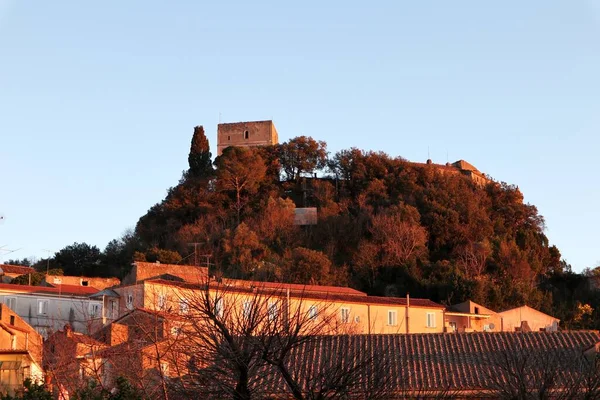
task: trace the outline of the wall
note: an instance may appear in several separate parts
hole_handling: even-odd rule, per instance
[[[227,123],[219,124],[217,131],[217,155],[221,155],[224,149],[230,146],[243,147],[249,147],[278,144],[278,134],[273,122],[269,121],[257,121],[249,122]],[[245,132],[248,132],[248,139],[245,138]]]
[[[208,269],[204,267],[185,265],[168,264],[141,262],[136,262],[130,273],[123,279],[122,285],[130,285],[141,281],[159,277],[162,275],[170,275],[178,277],[187,282],[196,283],[205,282],[208,275]]]
[[[86,286],[92,287],[98,289],[99,291],[109,287],[112,287],[120,284],[120,280],[117,278],[107,278],[87,277],[65,276],[45,276],[45,282],[50,285],[54,286],[62,284],[63,285]]]
[[[370,304],[367,296],[356,296],[355,301],[351,300],[352,296],[347,296],[345,301],[331,301],[324,299],[311,298],[308,292],[299,297],[292,293],[289,305],[290,313],[296,313],[299,307],[307,314],[311,306],[316,306],[319,312],[334,313],[338,316],[332,320],[332,325],[328,333],[347,333],[358,334],[362,333],[383,334],[406,333],[406,306],[392,302],[388,304]],[[179,314],[181,299],[199,299],[198,291],[152,282],[145,282],[143,286],[139,284],[135,287],[123,288],[123,293],[135,293],[138,300],[134,300],[136,307],[141,307],[152,310],[159,310],[159,297],[164,296],[163,310]],[[409,333],[431,333],[444,331],[444,308],[435,308],[411,306],[409,310]],[[223,296],[226,309],[228,304],[235,303],[236,315],[242,315],[241,309],[244,301],[257,301],[266,304],[271,298],[261,297],[252,292],[232,291],[226,289],[220,292],[211,291],[211,295],[217,296]],[[388,313],[391,309],[396,311],[397,325],[388,325]],[[341,319],[341,308],[348,308],[350,313],[348,322],[344,323]],[[435,327],[427,327],[427,313],[434,313]],[[272,299],[278,299],[282,301],[279,307],[280,311],[285,309],[285,294],[279,297],[272,296]]]
[[[515,329],[521,326],[522,321],[527,321],[528,324],[532,331],[538,331],[544,329],[551,331],[557,331],[559,320],[553,317],[526,306],[522,306],[514,309],[509,310],[499,313],[503,319],[505,331],[515,331]]]
[[[69,297],[67,296],[57,297],[45,294],[0,294],[0,303],[7,304],[7,298],[15,298],[15,303],[14,310],[24,321],[35,329],[44,336],[51,331],[56,331],[62,329],[66,323],[70,323],[74,330],[78,332],[87,333],[95,326],[94,320],[98,320],[102,323],[102,301],[79,297]],[[38,313],[38,300],[48,300],[48,306],[47,313],[44,315]],[[90,313],[90,304],[98,305],[99,309],[98,317],[93,319]]]

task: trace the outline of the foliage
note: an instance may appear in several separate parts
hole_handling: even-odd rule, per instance
[[[42,272],[35,272],[31,274],[23,275],[19,276],[15,278],[10,282],[13,284],[26,285],[30,285],[35,286],[40,285],[45,279],[46,275],[53,276],[60,276],[64,275],[63,269],[49,269],[47,275],[45,270]]]
[[[254,148],[229,147],[214,161],[215,171],[208,165],[209,149],[203,130],[199,127],[194,132],[189,160],[191,166],[178,184],[169,189],[164,200],[153,206],[139,220],[134,231],[110,243],[102,253],[91,246],[77,243],[62,250],[51,260],[51,265],[64,267],[67,274],[124,275],[133,259],[167,262],[186,262],[192,255],[192,242],[202,254],[210,254],[215,269],[227,276],[309,283],[349,285],[374,295],[411,295],[445,303],[456,303],[471,299],[498,310],[526,304],[557,316],[565,327],[600,328],[600,273],[592,271],[581,274],[574,273],[545,235],[544,220],[534,205],[523,203],[523,195],[516,186],[501,182],[478,185],[464,175],[449,172],[441,166],[411,163],[400,157],[353,148],[328,155],[326,143],[302,136],[277,145]],[[313,226],[294,226],[295,207],[317,207],[318,223]],[[580,314],[578,303],[591,306],[591,313]]]
[[[3,395],[0,400],[52,400],[53,398],[52,394],[48,391],[44,384],[33,382],[30,378],[26,378],[23,384],[23,392],[14,396],[8,395]]]
[[[213,170],[212,165],[211,154],[209,148],[209,143],[206,137],[202,126],[195,127],[188,158],[190,176],[195,177],[207,177],[212,175]]]
[[[113,390],[109,391],[100,387],[92,379],[87,387],[82,389],[76,393],[73,397],[74,400],[142,400],[143,398],[136,388],[135,388],[123,377],[118,377],[116,381],[116,385]]]

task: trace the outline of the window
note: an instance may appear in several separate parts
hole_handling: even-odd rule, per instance
[[[315,305],[311,305],[309,309],[309,317],[311,320],[315,320],[317,318],[318,314],[318,307]]]
[[[244,139],[248,139],[249,137],[249,133],[246,129],[246,131],[244,131]]]
[[[131,309],[133,308],[133,304],[134,300],[133,294],[129,293],[131,294],[128,294],[126,300],[126,304],[127,308]]]
[[[176,337],[179,336],[182,332],[182,328],[180,326],[176,325],[172,327],[171,328],[171,335]]]
[[[270,302],[268,305],[268,315],[269,321],[274,321],[277,319],[279,312],[278,308],[278,304],[274,302]]]
[[[397,324],[397,311],[395,310],[389,310],[388,313],[388,325],[392,326],[396,326]]]
[[[457,323],[455,322],[449,322],[450,331],[453,332],[457,332]]]
[[[229,135],[227,140],[230,141],[231,139],[231,137]]]
[[[215,315],[220,318],[223,317],[223,298],[218,298],[217,300],[216,298],[214,309]]]
[[[16,298],[14,297],[5,297],[4,303],[12,310],[14,311],[16,306]]]
[[[38,315],[47,315],[48,311],[48,300],[38,300]]]
[[[181,299],[179,305],[179,309],[181,314],[187,314],[189,311],[189,305],[186,299]]]
[[[85,280],[81,280],[81,286],[85,286],[85,287],[89,286],[89,281]]]
[[[166,305],[166,295],[164,294],[159,294],[157,298],[157,308],[160,309],[164,309]]]
[[[434,328],[436,327],[435,314],[436,313],[428,312],[427,315],[427,327],[430,328]]]
[[[168,376],[169,374],[169,364],[166,362],[160,362],[160,369],[163,376]]]
[[[113,318],[117,318],[118,316],[118,305],[117,300],[112,300],[110,301],[111,307],[111,317]]]
[[[89,311],[90,317],[94,318],[99,316],[100,314],[100,304],[90,304],[89,307]]]
[[[474,312],[475,314],[479,314],[479,307],[474,307]]]
[[[249,300],[247,300],[243,302],[243,318],[247,320],[251,319],[252,313],[253,302]]]
[[[345,307],[341,308],[341,322],[344,323],[348,323],[350,319],[350,309]]]
[[[15,317],[16,316],[12,315],[10,317],[10,325],[14,325],[15,323]]]

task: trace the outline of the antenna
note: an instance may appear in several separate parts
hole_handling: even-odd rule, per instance
[[[221,112],[219,112],[219,125],[221,122]]]
[[[203,244],[203,242],[191,242],[193,243],[188,243],[188,246],[194,246],[194,266],[198,266],[197,251],[197,246],[201,244]]]
[[[48,275],[49,271],[49,266],[50,254],[55,252],[53,250],[43,249],[41,250],[44,251],[48,253],[47,262],[47,270],[46,275]]]
[[[447,163],[449,163],[449,160],[448,149],[446,149]]]

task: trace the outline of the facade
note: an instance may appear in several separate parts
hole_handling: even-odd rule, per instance
[[[29,378],[35,381],[41,381],[42,377],[42,339],[40,335],[11,309],[4,304],[0,304],[0,393],[14,393],[14,391],[21,388],[24,379]]]
[[[260,302],[272,304],[277,313],[287,313],[291,315],[299,308],[308,313],[335,315],[331,320],[332,324],[327,333],[332,334],[343,333],[364,334],[421,333],[444,332],[444,306],[425,299],[417,299],[369,296],[354,289],[305,285],[253,282],[230,280],[209,283],[208,293],[220,301],[221,307],[235,309],[234,313],[243,314],[242,310],[245,304]],[[196,302],[206,291],[206,285],[202,285],[159,279],[150,279],[137,284],[114,288],[120,297],[119,316],[136,309],[153,310],[176,314],[185,314],[187,309],[186,304]]]
[[[23,275],[35,273],[36,272],[33,268],[24,266],[11,265],[1,264],[0,267],[0,278],[2,283],[10,283],[13,279]]]
[[[103,278],[95,277],[73,276],[48,276],[50,275],[44,277],[43,286],[56,287],[60,285],[78,286],[85,287],[90,287],[98,290],[98,291],[115,286],[120,285],[120,280],[117,278]]]
[[[79,389],[87,387],[89,379],[95,379],[103,375],[103,365],[99,353],[108,346],[87,335],[73,331],[69,324],[66,324],[63,329],[52,333],[44,342],[43,350],[46,381],[51,392],[59,399],[68,399]]]
[[[240,147],[252,147],[278,144],[278,134],[273,122],[270,119],[265,121],[240,122],[234,123],[226,123],[218,124],[217,133],[217,156],[221,155],[224,149],[231,146]]]
[[[57,287],[32,286],[7,284],[0,284],[0,303],[5,304],[44,337],[53,331],[61,330],[68,322],[76,332],[91,332],[106,322],[103,313],[103,301],[96,299],[90,299],[90,295],[97,292],[95,288],[64,285]]]
[[[544,331],[553,332],[558,330],[559,319],[550,316],[527,306],[518,307],[499,313],[469,300],[462,303],[451,306],[444,312],[444,323],[446,332],[496,332],[535,331]]]
[[[205,282],[208,276],[208,269],[205,267],[201,267],[188,265],[168,264],[164,264],[157,262],[153,263],[147,262],[134,262],[132,269],[128,275],[123,280],[123,285],[128,285],[150,279],[175,277],[176,279],[192,283]]]
[[[519,307],[498,313],[501,317],[506,331],[513,331],[518,330],[529,331],[557,331],[560,320],[556,318],[536,310],[526,305],[525,306]]]
[[[459,160],[453,163],[439,164],[434,163],[429,158],[425,164],[419,163],[410,163],[416,165],[420,165],[433,168],[441,174],[458,175],[462,175],[467,177],[479,186],[483,186],[492,181],[487,176],[471,164],[463,160]]]

